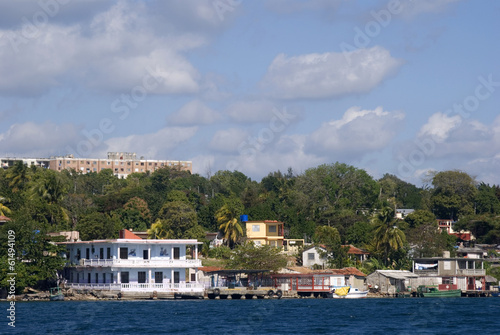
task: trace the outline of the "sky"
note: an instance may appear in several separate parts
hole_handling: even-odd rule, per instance
[[[70,154],[86,158],[105,158],[109,151],[135,152],[146,159],[188,160],[193,162],[193,172],[207,177],[220,170],[238,170],[257,182],[273,171],[286,171],[290,166],[297,175],[322,164],[345,163],[364,170],[377,179],[388,173],[419,186],[428,183],[429,171],[463,170],[482,182],[500,185],[500,1],[430,0],[351,1],[343,0],[260,0],[138,1],[0,0],[0,156],[37,158]]]

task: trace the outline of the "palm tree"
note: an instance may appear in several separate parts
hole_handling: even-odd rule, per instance
[[[215,214],[217,221],[220,225],[219,228],[223,233],[228,245],[232,248],[237,241],[239,237],[243,235],[243,230],[237,219],[238,214],[241,213],[237,207],[238,206],[231,206],[226,203],[226,204],[221,207]]]
[[[5,204],[4,206],[4,201],[8,200],[7,199],[3,197],[0,196],[0,216],[7,216],[7,214],[11,214],[12,212]]]
[[[10,180],[9,187],[11,187],[13,192],[19,191],[30,178],[28,168],[22,161],[18,161],[7,171],[6,177]]]
[[[173,232],[170,230],[165,229],[163,222],[159,219],[157,219],[155,223],[152,224],[150,229],[147,230],[149,240],[150,239],[165,239],[172,238]]]
[[[403,247],[406,241],[404,232],[397,228],[393,210],[389,208],[384,208],[376,215],[373,221],[375,225],[374,231],[375,247],[380,250],[382,249],[384,253],[384,261],[387,266],[388,256],[391,251],[396,251]]]

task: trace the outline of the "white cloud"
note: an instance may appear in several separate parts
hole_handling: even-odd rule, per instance
[[[349,156],[356,155],[361,155],[376,150],[381,150],[390,142],[399,131],[402,125],[404,114],[400,112],[392,112],[384,111],[382,107],[378,107],[373,110],[363,110],[359,107],[351,107],[346,111],[341,119],[324,123],[321,127],[311,134],[308,145],[309,150],[313,150],[318,152],[335,153]]]
[[[154,133],[139,135],[132,135],[124,137],[117,137],[109,139],[105,141],[106,146],[105,151],[113,151],[136,152],[139,156],[143,156],[152,159],[170,159],[169,154],[181,144],[192,138],[196,133],[198,129],[197,127],[167,127],[161,129]],[[105,154],[104,150],[100,155],[101,156]]]
[[[79,134],[79,130],[76,126],[69,124],[58,125],[51,122],[46,122],[41,124],[37,124],[33,122],[28,122],[20,124],[14,124],[4,133],[0,134],[0,147],[4,154],[15,155],[19,155],[29,157],[48,157],[52,155],[59,155],[68,153],[67,146],[73,146],[83,137]]]
[[[438,13],[442,12],[447,9],[450,4],[457,2],[461,0],[417,0],[419,1],[411,0],[400,0],[400,6],[401,14],[406,17],[412,17],[416,16],[420,14],[431,13]]]
[[[245,140],[248,136],[248,134],[245,130],[237,128],[232,128],[228,129],[220,130],[215,133],[212,139],[209,144],[209,147],[214,150],[231,153],[232,152],[237,152],[240,146],[240,145],[244,144]]]
[[[68,85],[81,85],[104,92],[130,92],[134,87],[144,85],[144,80],[153,73],[158,84],[150,84],[149,93],[166,94],[176,94],[193,93],[199,90],[200,74],[185,57],[183,53],[205,44],[208,38],[202,33],[184,32],[180,31],[175,34],[155,34],[155,29],[147,19],[148,8],[141,2],[119,2],[105,11],[98,13],[88,21],[59,26],[55,20],[34,28],[33,32],[28,34],[26,26],[0,29],[0,67],[0,94],[37,95],[47,92],[51,89]]]
[[[255,100],[253,101],[239,101],[229,105],[225,112],[231,117],[231,119],[237,122],[247,122],[251,123],[260,122],[268,122],[274,116],[273,112],[276,108],[276,104],[273,103],[267,100]]]
[[[365,93],[373,89],[401,66],[402,61],[391,57],[390,52],[378,45],[369,49],[359,49],[355,51],[341,53],[334,52],[319,54],[309,54],[292,57],[288,57],[284,54],[280,54],[274,59],[261,83],[262,88],[269,91],[273,97],[288,99],[311,98],[328,98],[350,94]]]
[[[418,134],[419,137],[431,137],[437,142],[442,142],[448,138],[452,130],[459,126],[462,122],[462,119],[459,115],[449,116],[441,112],[438,112],[430,116],[427,123],[422,126]]]
[[[170,123],[174,125],[195,125],[210,124],[220,120],[222,116],[217,112],[208,107],[199,100],[194,100],[189,102],[176,112],[168,117],[167,120]]]

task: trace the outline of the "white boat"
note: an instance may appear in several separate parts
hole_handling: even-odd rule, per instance
[[[355,288],[349,287],[349,288],[346,295],[345,292],[347,287],[337,289],[332,292],[332,298],[336,298],[337,299],[341,298],[346,299],[351,299],[366,298],[368,293],[368,291],[361,291],[357,288]]]

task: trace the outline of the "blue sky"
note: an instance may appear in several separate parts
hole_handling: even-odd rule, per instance
[[[327,0],[276,0],[260,1],[230,0],[186,1],[0,1],[0,156],[45,157],[55,155],[73,154],[78,157],[106,157],[107,151],[130,151],[149,159],[192,160],[194,172],[205,176],[219,170],[238,170],[258,181],[270,172],[292,167],[297,174],[320,164],[342,162],[367,170],[376,179],[388,172],[419,186],[424,184],[429,171],[460,169],[489,184],[500,184],[500,66],[500,3],[492,1],[438,0],[343,1]]]

